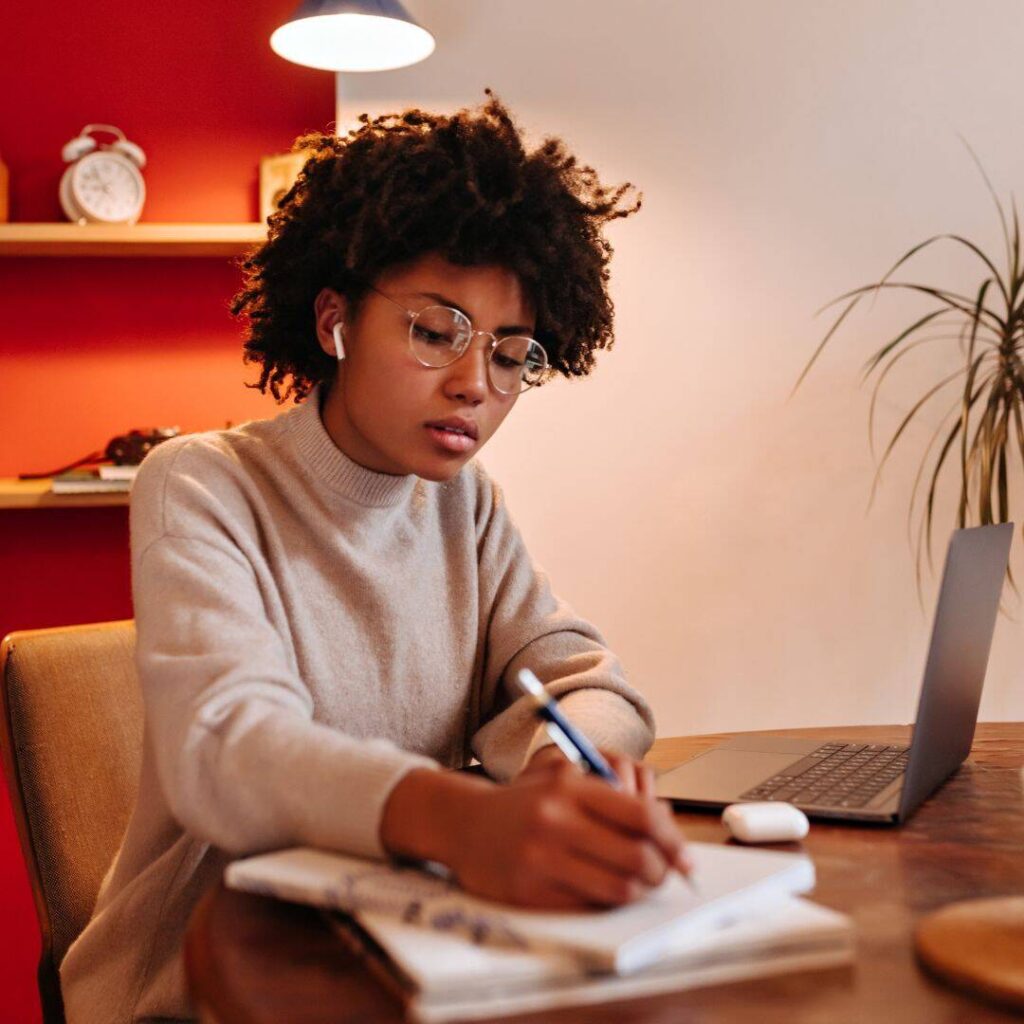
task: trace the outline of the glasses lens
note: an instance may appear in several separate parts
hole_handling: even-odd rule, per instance
[[[534,339],[523,337],[508,337],[500,340],[494,348],[490,363],[490,374],[492,383],[497,390],[507,394],[517,393],[540,382],[544,375],[547,365],[546,353],[542,346]]]
[[[410,325],[410,343],[416,359],[425,366],[440,367],[450,364],[462,354],[471,336],[472,328],[467,318],[457,310],[442,306],[430,306],[417,313]]]

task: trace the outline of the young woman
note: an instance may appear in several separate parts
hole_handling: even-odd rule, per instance
[[[149,455],[135,483],[130,520],[139,671],[147,712],[138,804],[89,924],[64,959],[62,981],[69,1024],[98,1024],[191,1016],[181,961],[182,934],[196,901],[232,857],[299,843],[371,856],[400,855],[445,863],[469,891],[519,904],[560,908],[615,905],[634,899],[687,860],[671,816],[651,795],[650,774],[637,763],[653,739],[652,716],[595,629],[556,598],[531,562],[497,487],[473,459],[527,390],[555,373],[585,375],[612,334],[603,223],[636,209],[622,202],[629,186],[607,189],[554,138],[528,153],[505,108],[492,97],[482,110],[445,117],[416,111],[369,120],[345,139],[316,134],[298,141],[315,152],[271,223],[268,241],[245,262],[246,282],[233,307],[248,323],[247,359],[261,366],[258,388],[300,403],[277,418],[167,442]],[[520,667],[531,667],[579,726],[608,753],[625,785],[617,790],[570,767],[548,741],[512,681]],[[457,772],[476,756],[491,778]]]

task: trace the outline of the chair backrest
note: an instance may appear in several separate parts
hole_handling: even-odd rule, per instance
[[[43,940],[38,982],[46,1021],[63,1020],[58,968],[69,946],[88,921],[103,878],[118,849],[134,805],[142,757],[143,708],[134,665],[135,631],[132,620],[102,624],[14,632],[5,637],[0,652],[0,748],[18,832],[32,887]]]

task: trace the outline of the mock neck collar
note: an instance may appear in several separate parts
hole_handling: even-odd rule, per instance
[[[415,474],[399,475],[385,474],[365,468],[351,459],[340,450],[327,432],[321,417],[322,388],[318,385],[301,404],[287,414],[290,428],[302,460],[320,485],[361,505],[373,507],[390,507],[400,504],[411,494],[417,480]]]

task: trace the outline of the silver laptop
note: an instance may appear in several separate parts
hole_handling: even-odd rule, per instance
[[[657,794],[678,803],[713,808],[741,801],[786,801],[803,809],[809,816],[890,823],[902,822],[960,765],[970,752],[1014,526],[1008,523],[954,531],[947,554],[911,745],[907,747],[838,740],[826,742],[781,736],[772,737],[738,736],[659,776]]]

